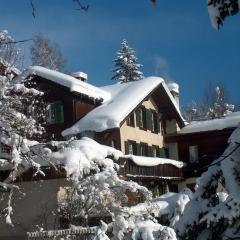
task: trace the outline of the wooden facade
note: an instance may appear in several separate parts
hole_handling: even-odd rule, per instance
[[[56,123],[48,123],[46,127],[49,137],[58,140],[62,140],[61,132],[67,128],[71,127],[74,123],[80,119],[93,109],[101,104],[101,100],[96,100],[87,96],[87,95],[72,93],[68,88],[56,83],[38,76],[34,76],[34,78],[30,81],[34,81],[37,89],[44,92],[44,101],[48,104],[57,102],[61,102],[63,107],[63,121]]]
[[[184,178],[195,177],[199,177],[202,172],[206,171],[209,164],[216,159],[221,156],[228,145],[228,139],[235,128],[226,129],[213,131],[198,132],[186,134],[177,134],[166,136],[165,139],[166,143],[176,142],[178,146],[178,150],[179,160],[186,163],[186,166],[184,170]],[[193,161],[191,161],[190,156],[190,147],[192,146],[196,147],[197,151],[197,158]]]
[[[123,176],[147,178],[152,179],[150,178],[167,179],[182,180],[183,178],[183,173],[182,168],[178,168],[172,165],[168,164],[161,164],[154,166],[151,167],[147,166],[139,166],[134,163],[131,159],[125,158],[120,158],[119,161],[120,168],[119,175],[123,175]]]

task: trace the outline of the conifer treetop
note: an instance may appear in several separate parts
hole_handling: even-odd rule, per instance
[[[117,52],[117,56],[115,60],[114,59],[115,67],[113,71],[114,75],[113,75],[112,79],[116,80],[121,83],[122,83],[141,80],[143,78],[143,74],[139,69],[142,65],[137,63],[137,58],[135,52],[132,48],[130,48],[126,39],[123,39],[122,43],[121,44],[121,49]]]

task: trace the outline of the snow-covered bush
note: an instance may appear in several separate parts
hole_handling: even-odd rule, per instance
[[[173,229],[168,227],[163,226],[157,222],[151,210],[155,203],[151,202],[152,195],[145,187],[141,186],[134,182],[124,180],[118,177],[117,172],[119,166],[117,163],[118,158],[123,154],[119,151],[110,147],[101,145],[91,139],[85,137],[79,140],[72,140],[57,144],[59,150],[55,152],[46,151],[46,158],[55,163],[63,165],[69,178],[73,182],[73,187],[67,189],[65,199],[59,204],[59,217],[64,219],[68,223],[67,227],[78,224],[84,226],[88,226],[88,219],[91,217],[107,217],[111,219],[108,224],[102,222],[102,226],[99,230],[96,239],[107,239],[106,232],[113,239],[139,239],[140,234],[143,239],[158,239],[175,239],[175,234]],[[135,193],[136,197],[140,196],[145,202],[145,206],[149,206],[145,212],[139,211],[139,206],[134,207],[128,206],[128,200],[127,193],[129,192]]]

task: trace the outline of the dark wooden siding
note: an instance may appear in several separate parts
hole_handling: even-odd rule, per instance
[[[62,139],[61,133],[64,129],[68,128],[74,124],[78,120],[88,113],[90,111],[100,104],[100,102],[86,96],[81,95],[77,95],[71,92],[68,88],[45,79],[38,76],[36,76],[30,81],[34,81],[36,84],[36,88],[44,92],[44,100],[48,103],[59,101],[63,101],[64,115],[64,123],[52,124],[47,125],[46,129],[48,133],[48,137],[59,140]]]
[[[182,169],[169,164],[161,164],[153,167],[139,166],[134,163],[131,159],[123,158],[119,158],[119,163],[121,166],[119,173],[119,175],[128,176],[134,176],[149,177],[162,178],[166,178],[168,177],[178,179],[178,178],[182,179],[183,177],[183,173]]]
[[[96,133],[95,138],[95,140],[104,145],[111,146],[112,141],[116,142],[114,147],[119,150],[123,150],[121,148],[120,129],[116,128],[117,129],[112,129],[104,132],[98,133]]]
[[[214,160],[221,156],[228,145],[228,139],[233,131],[233,129],[225,129],[225,130],[202,132],[187,134],[178,135],[170,136],[166,136],[165,140],[168,144],[168,142],[178,142],[178,148],[179,160],[184,162],[188,165],[185,169],[185,177],[195,177],[200,176],[201,172],[206,171],[208,165]],[[191,163],[189,157],[189,146],[194,146],[194,145],[198,146],[198,162],[194,163]]]

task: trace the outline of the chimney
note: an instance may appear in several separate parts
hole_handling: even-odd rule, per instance
[[[177,83],[173,82],[172,83],[168,83],[167,86],[168,87],[170,91],[178,106],[179,108],[179,85]]]
[[[69,74],[71,76],[75,78],[84,82],[87,82],[87,77],[88,77],[86,73],[82,72],[73,72]]]

